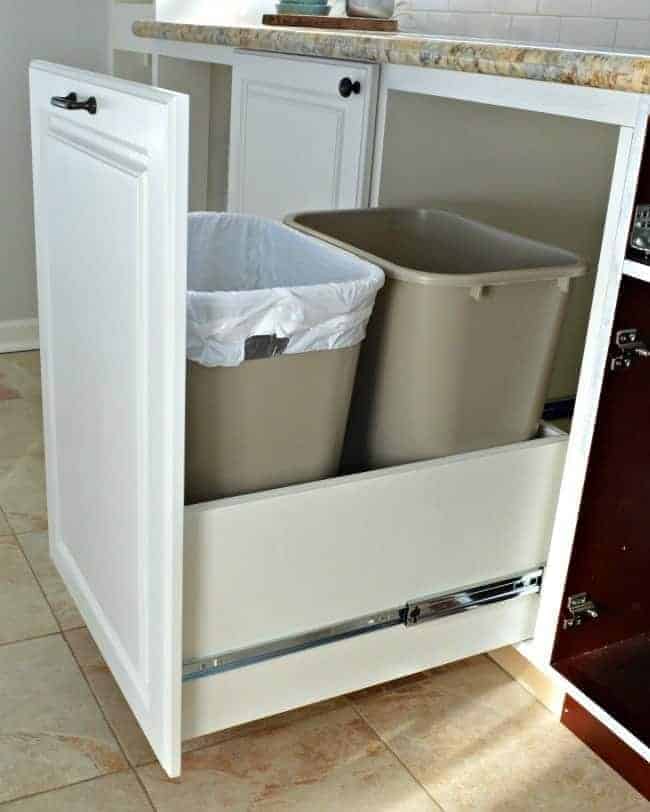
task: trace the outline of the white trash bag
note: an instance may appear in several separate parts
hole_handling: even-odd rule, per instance
[[[379,268],[347,252],[275,222],[250,215],[205,212],[188,215],[187,354],[189,359],[205,366],[236,366],[250,358],[268,357],[272,355],[345,348],[362,342],[377,293],[384,283],[384,274]]]

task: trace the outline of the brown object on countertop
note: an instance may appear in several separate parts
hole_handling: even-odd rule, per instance
[[[399,30],[398,19],[382,19],[335,17],[316,15],[280,14],[264,14],[262,19],[263,25],[274,26],[280,26],[362,31],[373,32],[395,32]]]

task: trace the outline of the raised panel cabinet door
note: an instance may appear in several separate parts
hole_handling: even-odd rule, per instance
[[[306,210],[362,207],[368,204],[370,164],[376,102],[377,66],[339,61],[327,61],[245,53],[236,53],[233,69],[228,210],[280,219],[289,213]]]
[[[180,771],[182,552],[188,101],[185,96],[37,61],[30,71],[36,238],[50,544],[51,555],[121,689],[165,770],[172,776]]]

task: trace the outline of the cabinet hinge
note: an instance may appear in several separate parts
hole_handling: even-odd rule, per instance
[[[630,237],[630,246],[634,249],[643,253],[647,258],[650,257],[650,205],[646,204],[641,204],[636,207],[633,218],[632,230]]]
[[[638,329],[634,328],[629,328],[617,331],[615,338],[616,352],[612,357],[610,361],[610,367],[612,371],[623,369],[629,369],[635,360],[650,357],[650,349],[647,345],[640,337]]]
[[[399,625],[409,627],[426,621],[430,621],[515,598],[540,592],[544,568],[540,567],[518,575],[408,602],[403,605],[295,635],[244,648],[198,658],[191,658],[183,661],[183,682],[246,666],[299,651]]]
[[[564,618],[562,627],[566,630],[581,626],[584,621],[588,619],[596,620],[599,616],[599,612],[596,605],[586,592],[582,592],[568,597],[567,602],[567,609],[569,616]]]

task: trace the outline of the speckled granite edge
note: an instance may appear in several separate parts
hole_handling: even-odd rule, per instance
[[[255,26],[237,27],[198,25],[143,20],[135,22],[132,30],[138,37],[207,44],[319,57],[358,60],[487,74],[638,93],[650,93],[650,56],[574,51],[556,48],[438,39],[413,35],[377,34]]]

